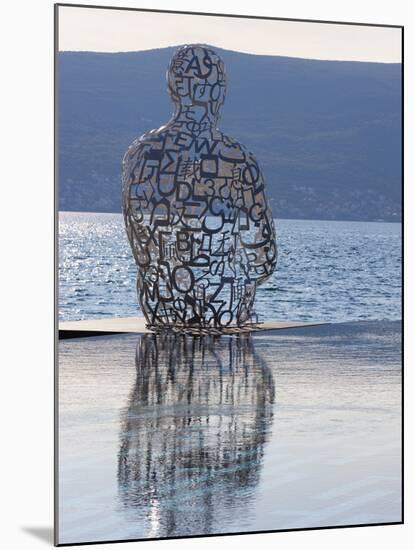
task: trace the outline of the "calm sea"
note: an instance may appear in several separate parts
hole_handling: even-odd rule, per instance
[[[342,321],[359,320],[396,320],[401,318],[401,225],[397,223],[351,222],[303,220],[275,220],[279,253],[277,272],[257,291],[256,308],[260,320]],[[129,247],[124,228],[122,214],[60,212],[59,217],[59,320],[75,320],[116,316],[131,316],[141,314],[136,297],[136,269]]]

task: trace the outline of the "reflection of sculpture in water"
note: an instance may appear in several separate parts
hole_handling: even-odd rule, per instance
[[[138,293],[141,306],[150,327],[206,327],[218,330],[230,325],[244,325],[254,318],[253,305],[257,286],[266,280],[275,269],[277,252],[272,214],[265,195],[264,179],[255,157],[235,140],[223,134],[217,127],[226,92],[226,80],[223,62],[212,49],[201,46],[184,46],[175,53],[167,70],[168,90],[174,104],[174,114],[167,124],[145,134],[131,144],[123,160],[123,208],[127,233],[138,268]]]
[[[260,474],[264,445],[270,431],[275,390],[271,372],[260,355],[255,352],[252,339],[247,334],[236,337],[196,337],[171,334],[144,334],[138,343],[136,356],[137,378],[124,419],[119,456],[118,481],[121,501],[127,511],[148,525],[145,537],[159,537],[188,534],[201,534],[217,532],[216,518],[220,520],[220,525],[229,525],[242,514],[246,517]]]

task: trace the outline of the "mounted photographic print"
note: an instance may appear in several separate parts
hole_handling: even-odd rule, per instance
[[[297,20],[59,4],[55,6],[56,310],[57,322],[55,472],[55,544],[60,545],[394,524],[403,523],[402,476],[402,48],[403,28],[397,26]]]

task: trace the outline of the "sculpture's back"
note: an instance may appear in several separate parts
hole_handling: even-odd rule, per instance
[[[243,325],[252,318],[256,287],[272,273],[276,264],[276,245],[272,215],[265,196],[263,177],[256,160],[241,144],[221,133],[217,126],[226,91],[224,64],[215,52],[204,46],[183,46],[173,57],[167,72],[168,89],[174,103],[174,114],[167,124],[142,136],[131,144],[123,160],[123,209],[128,237],[138,268],[138,292],[141,306],[150,327],[214,328],[220,329],[231,324]]]

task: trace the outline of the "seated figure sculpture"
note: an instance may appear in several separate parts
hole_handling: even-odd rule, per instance
[[[277,254],[273,217],[266,197],[263,176],[255,157],[237,141],[221,132],[217,127],[226,92],[226,77],[222,59],[209,46],[187,45],[178,49],[171,61],[167,71],[168,90],[174,105],[174,112],[170,121],[156,130],[149,131],[131,144],[123,158],[123,210],[127,234],[138,269],[137,287],[140,304],[150,328],[175,328],[223,329],[230,326],[243,326],[253,321],[256,288],[272,274],[276,266]]]

